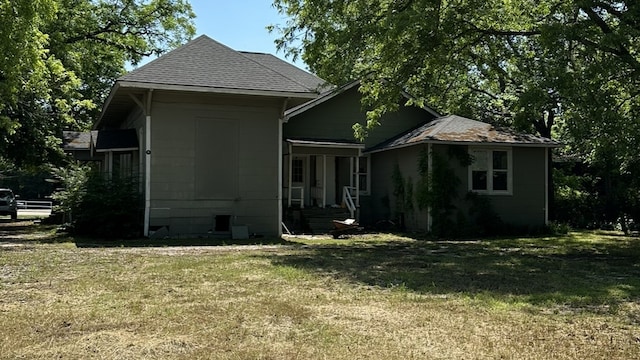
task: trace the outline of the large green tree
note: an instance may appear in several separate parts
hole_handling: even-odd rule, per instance
[[[501,125],[511,126],[549,138],[555,137],[568,144],[568,150],[600,168],[605,173],[626,174],[637,165],[640,142],[639,108],[640,96],[640,2],[608,0],[276,0],[273,5],[291,20],[276,29],[282,35],[277,45],[291,55],[300,56],[314,72],[338,85],[356,78],[365,80],[361,89],[370,107],[368,128],[378,125],[381,114],[396,108],[398,90],[403,88],[443,113],[457,113]],[[367,127],[356,127],[356,136],[366,136]]]
[[[100,112],[99,105],[106,95],[115,78],[124,73],[126,64],[136,64],[146,56],[160,54],[191,38],[195,32],[192,20],[194,15],[187,0],[0,0],[0,104],[0,157],[20,167],[42,164],[59,160],[61,131],[65,129],[86,129]]]

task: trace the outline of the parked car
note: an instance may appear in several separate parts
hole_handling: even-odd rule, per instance
[[[10,215],[12,220],[17,220],[17,204],[16,199],[11,189],[6,189],[0,188],[0,215]]]

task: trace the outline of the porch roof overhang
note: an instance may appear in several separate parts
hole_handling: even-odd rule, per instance
[[[285,141],[295,146],[304,147],[330,148],[339,148],[360,149],[364,149],[365,145],[361,143],[347,141],[323,140],[299,139],[286,139]]]
[[[365,148],[364,144],[346,140],[328,140],[306,139],[286,139],[285,141],[290,145],[292,154],[305,155],[321,155],[344,156],[354,157],[361,156],[362,152]]]
[[[307,139],[284,139],[289,145],[293,154],[304,155],[319,155],[342,156],[356,157],[361,155],[366,145],[354,141],[342,140]]]
[[[115,130],[111,130],[91,131],[92,145],[96,152],[116,152],[135,151],[139,148],[137,135],[135,129],[119,129]]]

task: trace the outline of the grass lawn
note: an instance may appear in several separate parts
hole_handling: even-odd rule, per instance
[[[206,246],[206,241],[190,242],[199,246],[143,246],[149,243],[133,242],[134,246],[103,246],[57,236],[48,228],[27,222],[0,223],[0,359],[426,359],[640,359],[640,239],[601,233],[574,233],[560,237],[486,240],[482,241],[421,241],[393,235],[364,235],[345,240],[288,238],[284,241],[264,241],[268,245]]]

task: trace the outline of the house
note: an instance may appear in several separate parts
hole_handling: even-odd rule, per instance
[[[79,162],[93,164],[94,167],[104,170],[105,172],[131,175],[134,169],[131,165],[132,161],[132,152],[138,151],[138,138],[135,129],[110,129],[108,130],[95,130],[87,132],[69,131],[63,131],[63,151]]]
[[[393,186],[393,179],[385,175],[393,172],[396,165],[405,178],[420,179],[420,171],[417,162],[422,154],[426,154],[426,161],[431,171],[435,170],[434,157],[443,158],[459,183],[455,192],[453,205],[457,209],[467,213],[471,204],[465,202],[466,194],[471,193],[482,195],[490,202],[493,209],[503,222],[516,226],[534,228],[548,224],[548,185],[550,149],[559,146],[558,142],[542,137],[515,132],[509,129],[501,129],[485,123],[454,115],[449,115],[430,122],[369,149],[366,153],[372,157],[372,178],[380,179],[373,184],[372,192],[376,197],[371,204],[379,204],[381,199]],[[432,217],[426,210],[421,213],[416,209],[413,227],[429,229],[434,225]],[[385,210],[374,205],[377,217]]]
[[[366,121],[356,81],[336,89],[319,78],[268,54],[235,51],[205,36],[201,36],[179,48],[117,79],[105,103],[93,133],[112,139],[95,148],[104,156],[103,170],[140,174],[144,190],[144,234],[150,235],[161,229],[172,236],[190,236],[201,234],[228,236],[233,226],[243,226],[246,232],[270,236],[281,234],[283,221],[290,209],[344,209],[367,224],[395,215],[389,205],[392,194],[391,174],[396,165],[415,179],[417,158],[423,147],[439,153],[450,145],[469,151],[478,159],[475,165],[457,168],[469,190],[481,192],[495,198],[496,208],[506,219],[534,225],[545,224],[545,153],[557,143],[536,137],[509,133],[479,122],[454,116],[442,117],[432,109],[404,106],[394,113],[385,115],[381,126],[373,130],[363,142],[354,140],[352,124]],[[429,229],[429,217],[426,213],[424,221],[415,223],[416,228]],[[122,142],[113,141],[120,134]]]

